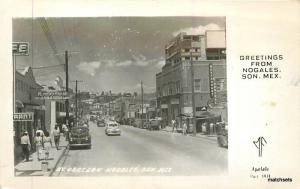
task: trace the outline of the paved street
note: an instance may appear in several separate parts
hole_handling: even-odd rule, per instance
[[[183,136],[178,133],[172,133],[161,131],[152,131],[126,126],[121,126],[122,136],[106,136],[104,132],[104,127],[97,127],[94,123],[90,122],[90,132],[92,136],[92,149],[86,149],[82,148],[69,150],[61,160],[53,176],[73,176],[122,175],[126,176],[131,175],[215,175],[226,174],[227,170],[227,149],[221,148],[217,146],[216,142],[210,140],[188,136]]]

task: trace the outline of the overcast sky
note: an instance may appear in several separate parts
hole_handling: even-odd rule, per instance
[[[140,90],[140,81],[142,80],[144,84],[144,90],[147,92],[155,92],[155,74],[161,71],[161,68],[164,64],[164,47],[174,36],[180,32],[184,32],[196,34],[202,33],[207,29],[225,29],[225,18],[221,17],[115,17],[99,17],[95,18],[48,18],[46,19],[49,30],[47,35],[52,37],[58,54],[57,56],[50,46],[39,20],[25,19],[18,18],[13,20],[13,42],[21,41],[30,43],[30,55],[26,57],[17,56],[17,70],[20,71],[26,66],[30,66],[34,68],[48,66],[59,65],[58,56],[64,61],[64,51],[75,52],[69,59],[69,72],[70,80],[81,80],[85,82],[79,84],[79,89],[83,91],[91,91],[98,92],[111,90],[114,92],[131,92]],[[34,73],[36,80],[39,84],[53,85],[55,78],[59,76],[64,79],[65,77],[63,66],[40,69],[34,69]],[[70,82],[70,87],[73,88],[74,84]]]

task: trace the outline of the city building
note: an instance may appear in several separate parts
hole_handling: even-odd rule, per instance
[[[36,99],[37,93],[43,88],[36,82],[31,67],[27,67],[21,72],[15,71],[15,86],[14,91],[15,89],[14,105],[15,113],[32,113],[33,117],[32,121],[18,120],[19,121],[14,120],[13,128],[14,132],[14,139],[15,153],[18,153],[20,150],[20,139],[23,132],[28,131],[29,136],[32,143],[35,131],[40,128],[45,130],[45,123],[44,125],[45,115],[45,110],[44,101]]]
[[[60,129],[62,129],[61,126],[64,123],[66,123],[66,112],[65,99],[61,98],[60,100],[58,96],[58,98],[52,99],[46,99],[44,100],[45,104],[45,111],[46,109],[45,116],[45,126],[44,130],[48,131],[48,132],[52,133],[56,123],[60,126]],[[74,122],[74,113],[75,109],[74,104],[74,97],[72,89],[69,88],[68,95],[70,96],[69,103],[70,104],[69,109],[69,120],[70,122]],[[54,93],[60,91],[65,91],[65,87],[59,88],[58,88],[54,86],[43,86],[42,92],[47,93]]]
[[[157,105],[159,114],[162,118],[163,127],[169,125],[173,119],[178,120],[181,125],[182,117],[191,117],[193,112],[192,103],[192,82],[194,83],[196,118],[202,119],[202,123],[206,119],[210,119],[214,116],[219,119],[227,120],[227,107],[226,74],[226,57],[225,34],[225,30],[219,30],[217,31],[206,31],[206,33],[202,35],[188,35],[185,33],[180,33],[165,46],[165,64],[162,68],[161,72],[156,74],[156,89]],[[201,130],[201,123],[197,123],[197,131]],[[209,116],[204,116],[208,112],[210,112]],[[220,111],[225,113],[219,115]],[[193,64],[193,69],[191,69],[191,64]],[[192,80],[192,73],[194,76],[193,81]]]

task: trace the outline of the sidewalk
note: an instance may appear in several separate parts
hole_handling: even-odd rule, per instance
[[[58,162],[64,153],[68,145],[68,141],[66,141],[64,136],[60,136],[60,150],[56,150],[55,145],[53,141],[53,146],[50,150],[49,160],[47,161],[44,160],[44,153],[42,153],[42,160],[38,161],[37,156],[37,152],[32,153],[30,157],[28,162],[24,161],[24,160],[19,163],[15,166],[15,176],[49,176],[52,171],[56,166]],[[42,162],[48,162],[48,170],[43,172],[42,167]]]
[[[196,136],[193,136],[193,134],[186,134],[189,136],[201,138],[217,142],[217,135],[206,135],[202,133],[196,133]],[[180,134],[175,130],[174,132],[172,132],[172,127],[168,126],[164,127],[166,128],[161,129],[161,130],[166,132],[176,133]]]

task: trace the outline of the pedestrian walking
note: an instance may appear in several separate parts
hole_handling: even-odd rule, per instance
[[[36,137],[39,132],[40,138],[41,136],[43,140],[44,135],[44,131],[40,128],[39,127],[36,131]],[[42,146],[44,149],[44,144],[42,141]]]
[[[172,132],[174,132],[176,123],[177,122],[173,119],[171,122],[172,126]]]
[[[39,127],[36,131],[36,136],[38,132],[39,134],[40,132],[40,136],[44,136],[44,131],[40,128]]]
[[[187,127],[186,121],[185,123],[184,121],[182,131],[183,135],[186,135]]]
[[[37,156],[39,162],[41,159],[42,152],[43,148],[43,138],[40,134],[40,133],[39,131],[36,135],[36,136],[34,140],[34,141],[36,148]]]
[[[43,141],[44,141],[45,156],[45,160],[48,160],[50,155],[50,150],[52,146],[52,142],[51,138],[49,134],[50,133],[46,131],[44,137]]]
[[[54,142],[57,150],[59,150],[59,145],[60,135],[60,131],[58,126],[57,123],[53,131]]]
[[[67,125],[65,124],[63,124],[62,128],[64,136],[66,141],[68,140],[68,134],[69,130]]]
[[[31,145],[30,140],[28,136],[28,132],[26,130],[23,134],[23,136],[21,138],[21,143],[23,154],[24,159],[26,159],[26,161],[29,161],[29,156]]]

